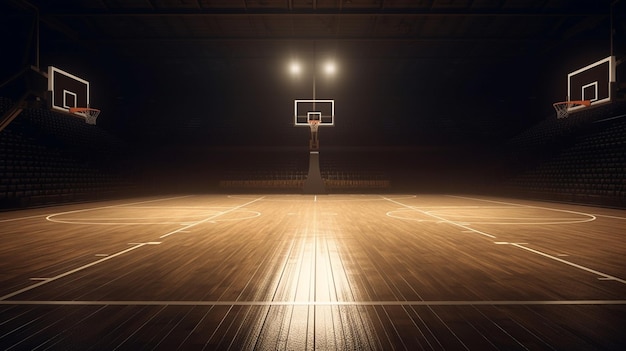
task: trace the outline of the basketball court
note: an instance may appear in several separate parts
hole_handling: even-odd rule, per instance
[[[414,3],[381,1],[329,4],[255,1],[227,2],[151,2],[131,8],[114,1],[61,10],[44,2],[11,1],[15,19],[33,18],[30,33],[19,47],[26,67],[8,76],[0,85],[16,95],[0,117],[0,133],[25,110],[44,109],[83,120],[95,131],[102,120],[113,125],[129,115],[123,135],[161,145],[181,143],[180,153],[197,157],[189,174],[204,168],[219,176],[219,167],[197,156],[196,145],[232,149],[270,145],[296,147],[281,139],[283,126],[308,128],[308,170],[279,165],[274,173],[240,171],[224,183],[254,185],[243,190],[294,192],[298,194],[198,194],[144,197],[58,205],[79,197],[92,178],[78,177],[84,168],[46,166],[45,157],[12,157],[32,141],[11,131],[4,189],[13,206],[0,213],[0,345],[7,350],[334,350],[622,350],[626,344],[623,325],[626,320],[626,213],[621,209],[462,194],[327,194],[331,191],[389,191],[390,180],[366,174],[362,180],[351,168],[325,170],[342,176],[323,179],[320,159],[331,145],[449,149],[440,141],[450,137],[450,148],[493,138],[486,146],[493,147],[514,130],[499,123],[503,116],[519,133],[528,128],[526,111],[540,111],[551,102],[558,119],[575,119],[624,98],[623,84],[616,73],[624,54],[613,50],[614,36],[624,31],[613,23],[615,1],[586,15],[587,6],[450,1]],[[485,83],[491,73],[536,76],[546,54],[546,77]],[[587,53],[587,42],[604,30],[609,50]],[[97,68],[81,67],[79,50],[57,50],[84,46]],[[270,66],[293,56],[287,80]],[[569,57],[565,47],[581,44],[581,57]],[[543,87],[555,85],[555,91],[535,102]],[[427,169],[429,164],[418,159],[400,163]],[[472,118],[493,113],[494,126]],[[150,166],[138,172],[159,179]],[[146,155],[159,159],[159,152],[147,147]],[[601,168],[622,169],[617,160]],[[386,187],[364,187],[375,179]],[[450,105],[468,105],[472,107],[448,111]],[[518,115],[498,105],[509,102]],[[40,61],[40,39],[47,42]],[[589,179],[606,179],[589,170]],[[26,204],[55,206],[24,209]],[[175,168],[165,162],[164,175]],[[47,27],[40,38],[40,21]],[[505,98],[499,90],[516,93]],[[175,181],[189,182],[188,174]]]
[[[622,210],[479,196],[428,195],[255,195],[194,195],[127,199],[0,213],[3,236],[0,259],[3,284],[0,291],[1,343],[7,349],[164,349],[300,349],[426,350],[474,349],[618,349],[626,343],[622,325],[626,317],[626,245],[623,239],[626,217]]]

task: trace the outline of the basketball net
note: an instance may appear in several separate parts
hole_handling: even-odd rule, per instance
[[[558,120],[560,119],[568,117],[571,108],[577,106],[583,106],[588,107],[592,104],[590,100],[577,100],[573,101],[566,101],[554,103],[553,106],[556,112]]]
[[[568,117],[569,113],[569,104],[566,102],[562,102],[558,103],[554,103],[553,105],[557,115],[557,119],[560,119]]]
[[[318,129],[320,124],[319,122],[321,121],[317,120],[309,120],[309,125],[311,129],[311,132],[317,132]]]
[[[97,118],[100,112],[100,110],[99,109],[91,108],[88,107],[84,108],[76,107],[78,108],[70,108],[68,112],[84,117],[87,124],[91,124],[95,126]]]

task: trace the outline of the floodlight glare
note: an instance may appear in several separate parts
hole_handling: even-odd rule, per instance
[[[335,73],[336,69],[336,67],[334,63],[332,62],[327,62],[324,67],[324,69],[325,73],[331,75]]]
[[[292,74],[299,74],[301,71],[301,66],[296,62],[292,62],[290,65],[289,69]]]

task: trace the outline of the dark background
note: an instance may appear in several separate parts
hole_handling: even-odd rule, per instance
[[[5,79],[25,65],[37,61],[35,21],[39,12],[39,63],[43,70],[51,64],[92,82],[92,106],[103,110],[97,124],[127,139],[144,143],[220,146],[305,145],[308,131],[291,127],[293,99],[311,98],[312,72],[314,61],[319,65],[327,58],[334,59],[339,69],[335,78],[317,76],[317,97],[336,99],[336,127],[320,131],[322,146],[399,146],[497,144],[553,113],[551,103],[566,99],[566,73],[610,55],[610,1],[253,1],[233,2],[181,1],[17,1],[3,3],[3,40],[15,49],[3,53],[1,78]],[[614,6],[615,54],[624,50],[624,6],[618,1]],[[287,64],[296,57],[305,65],[304,75],[297,80],[288,75]]]

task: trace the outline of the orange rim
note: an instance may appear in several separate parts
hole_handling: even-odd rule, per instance
[[[591,105],[591,101],[589,100],[575,100],[571,101],[566,101],[554,103],[553,106],[564,105],[569,105],[574,106],[579,105],[583,105],[587,107],[588,107]]]
[[[69,112],[71,113],[82,112],[92,112],[90,111],[97,112],[95,111],[100,112],[100,110],[99,109],[83,107],[72,107],[74,108],[69,108]]]

